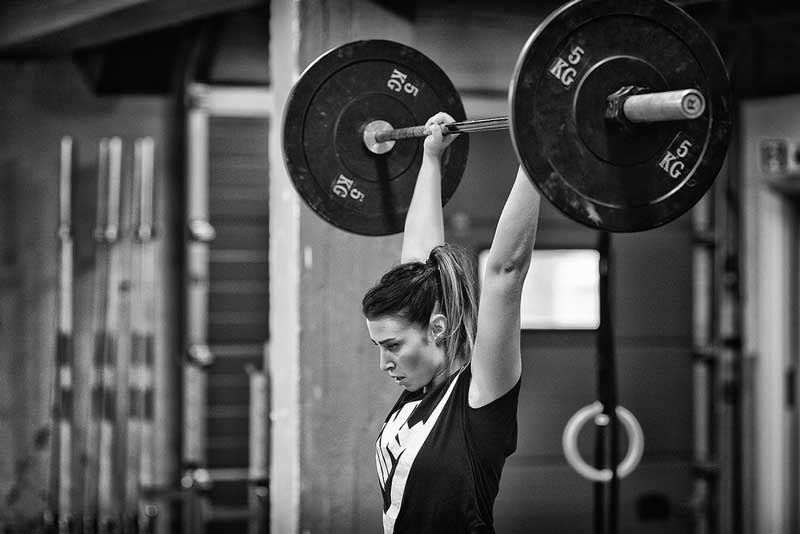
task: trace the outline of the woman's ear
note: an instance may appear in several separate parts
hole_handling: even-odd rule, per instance
[[[435,313],[430,316],[429,327],[432,339],[437,345],[444,341],[444,337],[447,330],[447,319],[442,313]]]

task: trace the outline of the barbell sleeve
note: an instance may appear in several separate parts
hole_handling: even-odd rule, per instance
[[[626,98],[622,106],[622,110],[626,119],[635,123],[646,123],[695,119],[702,115],[705,110],[705,99],[700,91],[693,89],[680,90],[632,95]]]
[[[626,97],[622,105],[622,112],[627,120],[637,123],[647,123],[694,119],[702,115],[705,109],[705,100],[701,92],[693,88],[682,90],[637,94]],[[426,137],[431,132],[426,125],[395,129],[389,128],[376,131],[371,128],[365,129],[364,138],[367,145],[405,139]],[[510,124],[509,116],[456,122],[443,126],[443,135],[508,129]]]

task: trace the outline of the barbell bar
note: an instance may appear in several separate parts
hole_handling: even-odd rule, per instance
[[[705,98],[697,89],[689,89],[651,93],[644,93],[616,96],[626,88],[622,88],[616,93],[609,95],[606,116],[608,120],[628,121],[632,123],[648,123],[696,119],[705,111]],[[375,154],[384,154],[394,146],[392,142],[398,140],[423,138],[430,135],[430,127],[423,125],[401,128],[393,128],[391,124],[382,120],[375,120],[366,124],[363,129],[364,145]],[[442,125],[442,135],[490,131],[507,130],[510,125],[510,117],[491,118],[463,121]],[[613,112],[618,105],[622,113]]]
[[[509,116],[468,121],[458,93],[445,73],[425,55],[403,44],[382,40],[354,41],[328,51],[309,65],[291,90],[284,114],[284,159],[294,185],[308,206],[324,219],[342,229],[364,235],[385,235],[401,231],[421,162],[421,144],[401,140],[426,136],[425,126],[417,126],[439,111],[448,112],[455,120],[444,133],[466,133],[508,129],[519,162],[543,196],[568,217],[591,228],[615,232],[643,231],[666,224],[690,209],[711,185],[724,161],[731,130],[730,85],[724,63],[710,36],[687,14],[667,0],[573,0],[555,10],[534,30],[518,57],[508,91]],[[442,155],[442,199],[445,204],[456,190],[465,169],[470,136],[458,136]]]

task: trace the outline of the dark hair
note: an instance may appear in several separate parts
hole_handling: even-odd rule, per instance
[[[371,320],[384,316],[398,316],[421,328],[427,327],[430,318],[438,303],[440,311],[447,319],[447,331],[444,336],[446,357],[449,364],[455,362],[466,363],[471,357],[477,326],[478,297],[475,262],[473,256],[462,249],[448,244],[434,247],[426,262],[411,262],[398,265],[385,273],[378,283],[367,292],[362,301],[362,311],[365,317]]]

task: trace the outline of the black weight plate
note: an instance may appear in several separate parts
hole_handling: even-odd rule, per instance
[[[418,139],[397,141],[392,150],[384,154],[373,154],[363,143],[363,127],[373,120],[383,120],[398,128],[421,125],[439,111],[448,112],[458,122],[466,119],[459,95],[452,83],[438,66],[420,52],[401,44],[383,40],[366,40],[349,43],[325,53],[308,66],[290,92],[284,114],[283,141],[284,160],[295,188],[311,209],[334,226],[362,235],[385,235],[401,232],[422,159],[422,141]],[[446,203],[457,187],[466,165],[469,137],[461,134],[448,148],[442,156],[442,202]]]
[[[681,9],[664,0],[575,0],[554,11],[532,34],[518,59],[509,93],[511,136],[521,163],[544,196],[569,217],[590,227],[615,232],[642,231],[668,223],[690,209],[710,187],[724,161],[730,135],[730,86],[725,66],[714,43],[700,26]],[[706,111],[699,119],[645,124],[620,125],[604,118],[607,96],[626,85],[647,87],[651,92],[695,88],[706,97]]]

